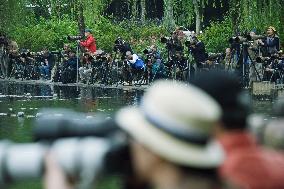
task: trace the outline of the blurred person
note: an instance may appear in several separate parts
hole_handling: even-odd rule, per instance
[[[219,71],[217,72],[201,73],[192,83],[212,96],[220,105],[223,111],[223,114],[219,124],[216,127],[215,135],[217,139],[223,147],[226,154],[226,158],[222,166],[220,167],[219,172],[222,178],[236,185],[241,188],[257,189],[261,189],[284,188],[284,155],[275,151],[265,149],[261,147],[256,143],[256,139],[248,131],[246,120],[249,113],[249,99],[243,91],[240,83],[236,76],[228,73]]]
[[[97,48],[96,47],[96,41],[92,34],[92,31],[90,29],[86,29],[85,31],[85,35],[86,39],[83,41],[78,41],[81,46],[85,48],[86,51],[91,53],[95,53]]]
[[[284,118],[282,117],[269,121],[265,128],[264,133],[264,145],[265,145],[270,148],[272,148],[278,150],[284,150],[284,126],[283,128]]]
[[[115,120],[119,127],[129,135],[130,150],[130,154],[133,170],[130,178],[133,184],[129,189],[147,188],[168,189],[186,189],[188,188],[201,189],[224,188],[220,182],[217,175],[216,168],[222,163],[224,154],[219,144],[211,140],[210,136],[216,122],[220,118],[221,112],[220,108],[214,100],[196,87],[186,85],[178,82],[164,81],[160,81],[153,85],[145,94],[139,107],[126,107],[117,112]],[[66,178],[60,167],[56,165],[56,158],[51,151],[47,161],[47,171],[45,177],[45,185],[47,189],[54,188],[74,188]]]

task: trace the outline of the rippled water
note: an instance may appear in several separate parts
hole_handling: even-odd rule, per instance
[[[93,113],[102,112],[109,115],[121,107],[127,105],[137,104],[143,92],[135,90],[108,89],[88,88],[66,87],[54,87],[47,85],[26,85],[16,84],[0,83],[0,139],[7,138],[17,142],[25,142],[31,140],[31,131],[33,122],[38,111],[42,108],[64,108],[71,109],[76,111]],[[23,111],[25,117],[18,117]]]

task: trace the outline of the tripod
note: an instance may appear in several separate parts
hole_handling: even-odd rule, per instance
[[[77,70],[76,71],[76,84],[78,87],[79,81],[79,54],[80,44],[81,43],[77,42],[76,53],[76,66]]]
[[[229,63],[227,69],[227,71],[231,71],[233,70],[233,66],[232,65],[234,60],[236,59],[237,64],[236,71],[239,70],[238,75],[239,75],[242,82],[243,87],[247,87],[250,80],[249,75],[248,68],[250,68],[248,63],[248,62],[252,63],[250,65],[253,69],[253,70],[256,74],[257,78],[257,80],[261,81],[262,80],[259,73],[257,69],[256,70],[255,62],[248,51],[249,44],[247,43],[241,43],[239,47],[239,52],[237,48],[238,47],[234,47],[231,52],[230,54]]]

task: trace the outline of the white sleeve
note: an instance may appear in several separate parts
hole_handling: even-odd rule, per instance
[[[135,54],[133,54],[132,60],[129,60],[130,63],[133,64],[138,60],[138,56]]]

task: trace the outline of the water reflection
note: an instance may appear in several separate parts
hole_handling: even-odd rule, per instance
[[[143,92],[141,91],[114,89],[106,89],[94,88],[62,86],[42,85],[30,85],[16,84],[0,83],[0,138],[7,138],[19,142],[26,142],[31,140],[32,126],[38,112],[42,108],[65,108],[83,112],[93,112],[91,113],[101,112],[110,115],[121,107],[127,105],[138,104]],[[23,111],[24,116],[17,116]]]

